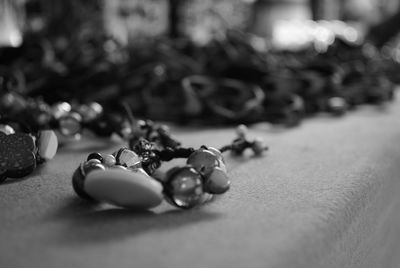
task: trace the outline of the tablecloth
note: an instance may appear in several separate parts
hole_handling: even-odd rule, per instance
[[[137,212],[105,205],[94,205],[81,200],[74,194],[71,184],[72,172],[88,153],[94,151],[109,153],[120,146],[122,142],[98,140],[86,137],[82,141],[62,147],[54,159],[42,166],[25,179],[7,182],[0,186],[0,267],[139,267],[164,268],[191,267],[400,267],[400,112],[400,102],[396,101],[384,107],[364,106],[340,119],[322,115],[307,120],[299,127],[288,129],[262,124],[251,126],[249,135],[263,137],[271,149],[261,158],[254,158],[249,154],[242,157],[226,156],[232,184],[230,191],[210,203],[192,210],[179,210],[166,203],[151,211]],[[203,127],[181,128],[176,127],[172,129],[187,146],[209,145],[219,147],[234,138],[234,127],[214,128]]]

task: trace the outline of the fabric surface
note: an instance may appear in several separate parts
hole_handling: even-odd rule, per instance
[[[250,135],[263,137],[271,148],[264,158],[234,158],[228,155],[227,160],[232,186],[229,192],[203,207],[188,211],[178,210],[165,203],[155,210],[141,213],[103,205],[90,205],[76,197],[71,186],[71,175],[79,163],[92,151],[111,153],[119,144],[90,139],[61,148],[55,159],[36,170],[34,174],[23,180],[9,181],[0,187],[0,267],[164,267],[264,267],[400,267],[400,137],[400,103],[396,102],[383,109],[364,107],[342,118],[319,117],[307,120],[299,127],[287,130],[260,124],[251,128]],[[187,145],[198,146],[203,144],[218,147],[235,137],[233,128],[208,129],[177,129],[178,137]]]

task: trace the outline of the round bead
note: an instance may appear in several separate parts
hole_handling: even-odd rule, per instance
[[[96,152],[92,152],[94,153],[90,153],[87,158],[87,162],[88,161],[92,159],[96,159],[100,161],[101,163],[103,160],[103,158],[101,154]]]
[[[330,111],[331,112],[336,115],[341,115],[346,112],[347,107],[347,103],[345,99],[341,97],[333,97],[328,100],[328,107]]]
[[[131,128],[129,127],[123,127],[120,132],[121,132],[122,138],[126,139],[129,138],[132,134],[133,133]]]
[[[257,138],[253,141],[252,148],[252,149],[255,155],[257,155],[257,156],[262,154],[265,149],[265,145],[262,139],[261,138]]]
[[[91,102],[93,103],[85,104],[81,105],[78,109],[79,109],[79,112],[82,116],[84,122],[88,122],[93,120],[100,116],[103,111],[103,108],[99,103],[95,102]]]
[[[57,151],[58,147],[58,140],[56,134],[51,130],[44,130],[40,132],[38,143],[38,152],[41,158],[48,160],[52,159],[55,155]]]
[[[116,165],[116,159],[113,155],[107,154],[102,156],[102,163],[106,166],[110,166],[108,167]]]
[[[90,165],[97,164],[101,164],[101,161],[98,159],[93,158],[88,160],[87,160],[85,164]]]
[[[3,124],[0,124],[0,132],[2,132],[6,134],[7,135],[14,134],[15,132],[15,131],[11,126]]]
[[[199,149],[201,150],[197,150],[190,155],[187,160],[187,164],[191,165],[194,168],[199,172],[205,176],[206,176],[211,173],[214,168],[219,165],[217,156],[215,154],[208,150],[204,149]]]
[[[206,192],[214,194],[220,194],[224,193],[229,190],[230,186],[230,180],[228,176],[224,170],[219,167],[216,167],[213,171],[207,178],[204,187]]]
[[[104,171],[93,171],[87,176],[84,182],[85,191],[91,196],[97,200],[106,202],[115,205],[128,208],[137,209],[147,209],[152,208],[160,204],[163,199],[163,189],[162,184],[152,178],[141,173],[133,172],[127,170],[111,169]]]
[[[50,122],[52,115],[49,113],[44,111],[40,111],[36,116],[35,114],[35,119],[38,124],[42,126],[45,125],[46,125]]]
[[[77,113],[73,112],[63,116],[59,119],[59,129],[61,133],[65,136],[71,137],[76,135],[80,133],[82,128],[81,124],[82,120],[81,116]]]
[[[126,167],[134,166],[140,164],[141,161],[139,156],[133,151],[130,150],[126,148],[121,148],[116,154],[116,156],[115,156],[117,164],[122,165]]]
[[[202,203],[202,198],[204,194],[202,184],[202,177],[193,167],[188,166],[177,169],[174,170],[168,177],[166,184],[166,194],[169,202],[180,208],[188,209],[196,206]]]
[[[84,183],[85,177],[82,173],[82,168],[80,167],[78,167],[75,171],[72,177],[72,185],[74,190],[78,196],[84,199],[89,200],[93,200],[93,198],[89,196],[86,192],[84,188]]]
[[[237,136],[241,138],[247,137],[246,136],[248,132],[248,129],[246,125],[242,124],[238,126],[237,125],[236,132]]]
[[[67,114],[71,111],[71,106],[70,104],[66,102],[61,102],[63,103],[58,103],[52,106],[52,111],[51,111],[54,118],[58,119],[63,116]]]
[[[95,170],[105,170],[105,168],[98,159],[91,159],[83,164],[83,173],[85,176],[89,174],[91,172]]]

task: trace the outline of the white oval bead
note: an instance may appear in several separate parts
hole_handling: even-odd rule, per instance
[[[58,140],[56,134],[51,130],[44,130],[40,132],[40,135],[38,143],[38,151],[41,158],[48,160],[52,159],[55,155],[57,151],[58,147]]]
[[[163,199],[163,188],[160,183],[149,176],[139,172],[134,172],[126,170],[114,169],[107,169],[109,170],[102,171],[96,170],[88,174],[84,183],[84,188],[88,195],[99,201],[103,201],[115,205],[128,208],[139,209],[147,209],[152,208],[160,204]]]

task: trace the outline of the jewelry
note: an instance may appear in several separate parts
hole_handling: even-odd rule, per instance
[[[52,105],[47,104],[41,98],[26,98],[16,92],[0,92],[0,115],[6,115],[13,118],[21,118],[25,125],[29,125],[29,128],[33,131],[38,131],[42,129],[51,129],[57,132],[60,137],[66,137],[78,140],[82,134],[83,130],[87,130],[101,137],[109,137],[114,133],[124,139],[128,137],[131,133],[131,124],[123,113],[109,112],[105,112],[102,106],[96,102],[85,103],[81,104],[77,103],[59,102]]]
[[[0,183],[5,181],[8,178],[22,178],[32,173],[36,166],[44,162],[44,161],[52,159],[55,155],[57,150],[58,144],[57,138],[55,134],[52,130],[42,130],[34,134],[31,132],[24,132],[20,129],[28,130],[22,124],[2,117],[0,120]],[[11,124],[19,126],[20,130],[17,131],[11,125]]]
[[[252,149],[255,155],[261,155],[267,148],[259,138],[253,141],[246,140],[246,126],[240,126],[237,131],[238,137],[229,145],[223,147],[219,150],[212,147],[202,146],[198,149],[181,147],[178,145],[161,149],[155,149],[156,143],[147,141],[144,137],[136,138],[130,149],[122,148],[110,155],[102,155],[98,153],[92,153],[75,171],[72,177],[73,187],[78,196],[87,200],[100,201],[123,207],[138,209],[149,209],[159,205],[164,199],[178,208],[189,209],[198,206],[211,199],[213,195],[224,194],[230,187],[230,182],[222,153],[226,151],[231,151],[236,154],[242,154],[248,148]],[[156,175],[155,171],[161,166],[161,162],[177,158],[187,158],[185,166],[172,168],[163,176]]]
[[[210,124],[250,123],[264,121],[292,126],[299,124],[303,118],[318,112],[328,112],[334,115],[341,115],[363,103],[381,104],[392,99],[398,72],[399,64],[384,58],[379,52],[371,54],[366,52],[366,45],[349,44],[337,38],[325,53],[311,49],[299,52],[285,52],[259,49],[251,36],[228,30],[222,40],[213,40],[201,47],[188,40],[163,40],[136,47],[134,51],[119,46],[117,42],[102,35],[78,34],[73,40],[63,39],[59,42],[49,42],[45,32],[33,33],[22,48],[12,50],[10,54],[0,48],[0,61],[12,68],[0,68],[0,88],[17,93],[25,98],[41,96],[52,107],[56,103],[69,99],[72,113],[63,118],[58,118],[50,128],[57,128],[66,135],[77,136],[84,127],[98,135],[107,136],[124,131],[119,108],[121,99],[125,100],[136,115],[157,120]],[[88,121],[75,105],[74,101],[88,105],[95,102],[101,104],[105,112],[98,118]],[[34,116],[31,108],[24,118],[45,120],[47,115]],[[19,107],[16,101],[14,107]]]
[[[196,75],[185,77],[182,81],[182,86],[188,101],[186,111],[192,116],[199,115],[203,110],[207,110],[222,118],[228,122],[240,121],[250,115],[257,116],[257,111],[259,111],[265,97],[263,90],[258,86],[247,84],[239,80],[233,79],[223,79],[216,81],[204,76]]]

